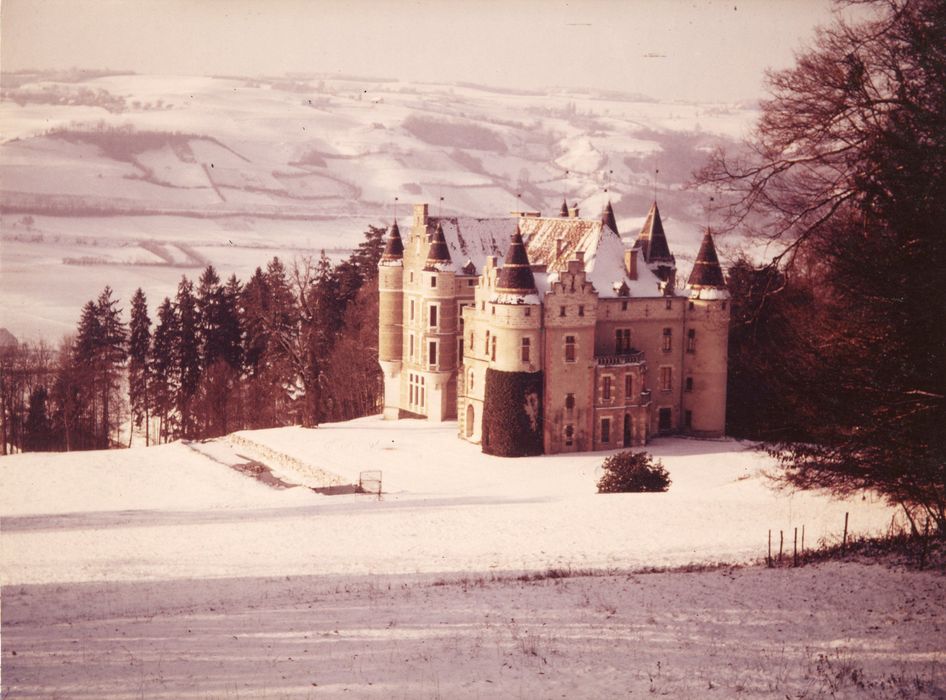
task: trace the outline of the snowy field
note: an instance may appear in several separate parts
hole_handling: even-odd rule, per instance
[[[676,697],[944,697],[946,598],[941,574],[852,562],[775,570],[738,566],[764,556],[768,532],[805,527],[807,545],[838,540],[848,511],[853,535],[886,531],[895,512],[871,498],[837,502],[819,494],[774,492],[762,471],[774,469],[769,459],[738,442],[659,439],[648,448],[667,466],[674,484],[666,494],[595,494],[596,471],[606,453],[511,460],[489,457],[455,437],[456,425],[369,418],[307,430],[295,428],[247,432],[209,443],[86,453],[16,455],[0,459],[3,697],[139,698],[430,697],[614,697],[652,693]],[[362,469],[382,469],[384,496],[318,494],[303,486],[276,488],[233,467],[263,463],[282,484],[351,483]],[[639,573],[651,567],[728,564],[694,572]]]

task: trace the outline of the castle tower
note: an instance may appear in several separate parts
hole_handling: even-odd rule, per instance
[[[439,220],[430,241],[424,266],[419,275],[418,299],[419,307],[416,311],[416,320],[420,321],[417,334],[418,344],[416,357],[420,368],[419,376],[422,380],[423,412],[429,420],[440,421],[456,418],[456,378],[457,360],[456,353],[457,309],[455,301],[455,275],[442,224]]]
[[[383,254],[379,263],[379,362],[383,373],[384,389],[384,401],[383,416],[385,420],[397,419],[399,414],[400,390],[400,378],[402,366],[403,328],[403,254],[404,250],[396,218],[389,230]]]
[[[543,451],[543,421],[542,416],[543,394],[541,308],[534,278],[518,224],[510,240],[503,267],[490,276],[491,288],[481,312],[485,360],[483,409],[478,422],[484,453],[504,456],[540,455]],[[471,403],[466,416],[476,422],[475,409]]]
[[[684,322],[684,343],[683,432],[704,436],[722,436],[725,432],[729,322],[730,318],[729,295],[711,234],[708,229],[705,234],[693,269],[687,282],[688,300]]]
[[[666,291],[672,295],[675,284],[675,257],[671,254],[656,201],[654,201],[634,246],[640,248],[645,262],[656,275],[667,284]]]

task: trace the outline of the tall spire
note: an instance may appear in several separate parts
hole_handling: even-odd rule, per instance
[[[656,200],[652,206],[636,243],[641,248],[645,262],[675,262],[674,256],[670,252]]]
[[[425,270],[436,269],[437,266],[446,263],[450,263],[451,259],[445,238],[441,222],[438,221],[437,225],[426,260]]]
[[[614,233],[618,233],[618,230],[612,206],[609,199],[606,205],[602,212],[601,219],[602,224],[609,227]]]
[[[725,289],[726,285],[710,230],[707,229],[702,240],[701,246],[692,271],[686,284],[693,288],[720,288]]]
[[[518,223],[512,236],[503,265],[499,272],[496,289],[498,293],[515,294],[528,294],[536,292],[535,282],[523,241]]]
[[[564,218],[568,218],[569,214],[569,210],[567,201],[563,200],[560,210],[560,217]]]
[[[382,261],[394,261],[403,259],[403,244],[400,236],[399,229],[396,218],[395,218],[389,230],[382,256]]]

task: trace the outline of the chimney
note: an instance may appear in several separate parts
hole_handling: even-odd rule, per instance
[[[574,254],[575,259],[577,260],[579,264],[581,269],[584,269],[584,251],[576,250]]]
[[[569,218],[579,218],[579,214],[580,212],[579,207],[576,205],[568,208],[568,212]]]
[[[624,262],[627,275],[632,280],[637,280],[637,266],[638,248],[631,248],[629,249],[625,249],[624,254]]]
[[[560,236],[556,239],[556,256],[560,256],[565,248],[565,241],[564,237]]]
[[[414,227],[419,228],[427,225],[428,218],[428,206],[427,202],[422,204],[415,204],[413,209]]]

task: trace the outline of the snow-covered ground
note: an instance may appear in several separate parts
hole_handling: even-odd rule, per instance
[[[894,512],[874,499],[836,502],[820,494],[775,492],[762,471],[775,468],[769,458],[738,442],[659,439],[648,448],[666,464],[674,483],[666,494],[596,494],[594,483],[604,453],[521,459],[492,458],[454,437],[456,425],[368,418],[309,430],[294,428],[246,432],[213,442],[88,453],[15,455],[0,459],[3,697],[164,698],[404,697],[612,697],[649,693],[678,697],[943,697],[946,611],[942,574],[857,563],[833,563],[796,569],[730,566],[763,556],[769,529],[793,539],[794,528],[805,525],[806,545],[839,537],[846,511],[854,534],[885,531]],[[384,496],[318,494],[305,487],[275,488],[233,467],[264,462],[279,481],[315,486],[356,481],[360,470],[382,469]],[[730,563],[692,572],[638,573],[651,566]]]

